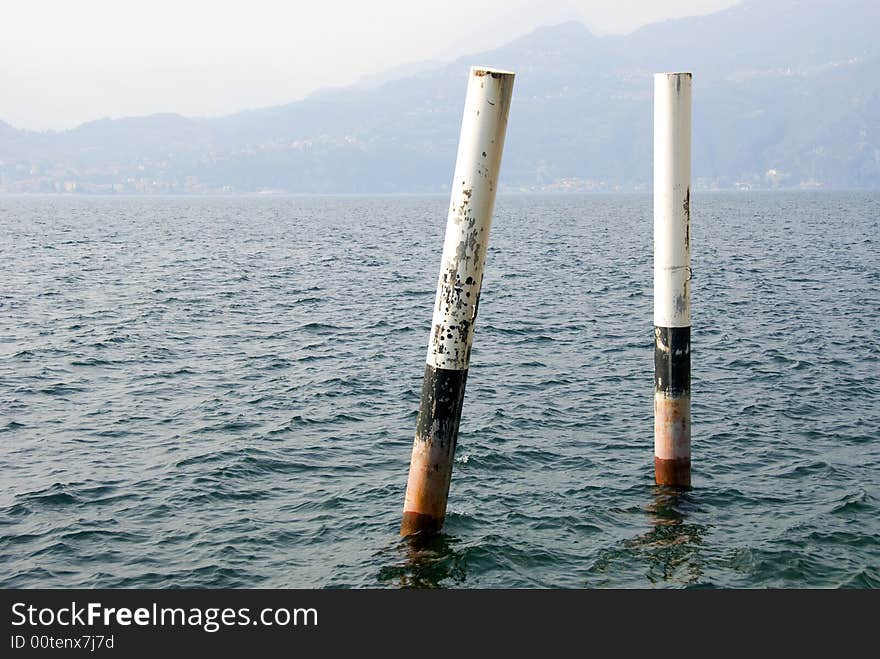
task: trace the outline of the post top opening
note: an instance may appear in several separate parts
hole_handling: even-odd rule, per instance
[[[470,71],[471,75],[478,76],[484,76],[488,75],[494,78],[509,76],[512,77],[516,74],[512,71],[504,70],[490,67],[476,66],[471,66]]]
[[[675,76],[683,76],[692,77],[692,72],[660,72],[654,74],[655,77],[659,77],[664,76],[668,77]]]

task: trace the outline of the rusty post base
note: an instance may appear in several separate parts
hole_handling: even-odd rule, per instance
[[[403,515],[400,531],[400,535],[404,537],[418,533],[427,534],[434,534],[439,532],[443,526],[444,518],[438,518],[430,515],[409,511],[405,511]]]
[[[454,456],[468,370],[456,370],[437,368],[427,363],[425,374],[403,510],[403,519],[400,532],[403,537],[417,532],[434,533],[440,530],[444,522],[453,466]]]
[[[690,471],[691,463],[690,459],[663,459],[655,456],[654,460],[655,472],[655,482],[659,485],[689,489],[691,486]]]
[[[671,398],[659,392],[655,397],[654,407],[655,415],[655,449],[654,453],[655,481],[659,485],[683,488],[691,488],[690,469],[691,465],[690,434],[690,399],[688,395],[676,398]]]

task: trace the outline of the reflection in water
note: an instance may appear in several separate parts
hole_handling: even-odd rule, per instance
[[[453,546],[459,540],[445,534],[428,535],[417,534],[400,539],[393,549],[400,560],[381,569],[377,578],[381,583],[402,588],[436,588],[448,585],[460,585],[466,580],[465,560],[464,555],[454,550]]]
[[[656,485],[653,490],[653,499],[646,509],[654,529],[626,542],[627,548],[637,556],[647,561],[648,565],[647,577],[651,583],[662,585],[669,582],[687,585],[698,583],[701,579],[703,562],[700,552],[706,528],[700,525],[687,523],[687,509],[692,502],[692,492],[677,490]]]
[[[640,518],[639,526],[644,527],[645,516],[651,529],[603,551],[594,565],[594,576],[601,577],[593,584],[613,587],[621,585],[620,576],[627,573],[634,583],[644,584],[644,579],[657,586],[688,586],[702,583],[705,563],[703,539],[708,527],[688,522],[689,517],[696,508],[696,496],[693,491],[683,491],[655,485],[651,491],[651,497],[645,506],[625,511],[630,515],[637,512]],[[466,547],[456,549],[461,539],[442,533],[435,535],[416,534],[399,540],[381,552],[380,560],[385,566],[378,571],[377,580],[381,585],[402,588],[436,588],[460,586],[466,582],[468,563],[475,560]]]

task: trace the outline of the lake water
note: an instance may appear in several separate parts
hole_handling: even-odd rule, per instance
[[[696,194],[693,198],[693,491],[676,493],[654,487],[651,196],[502,196],[498,199],[444,535],[422,542],[399,540],[398,533],[445,223],[446,197],[162,198],[0,197],[0,587],[403,587],[880,587],[880,192]]]

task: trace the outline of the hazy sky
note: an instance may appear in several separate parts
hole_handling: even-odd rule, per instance
[[[219,115],[242,109],[284,103],[301,98],[318,87],[343,85],[406,63],[447,60],[496,47],[537,27],[577,18],[599,33],[624,33],[646,23],[684,15],[707,13],[735,4],[736,0],[453,0],[430,2],[415,0],[318,0],[313,2],[256,0],[0,0],[0,118],[18,127],[43,130],[68,128],[92,119],[169,112],[191,115]]]

